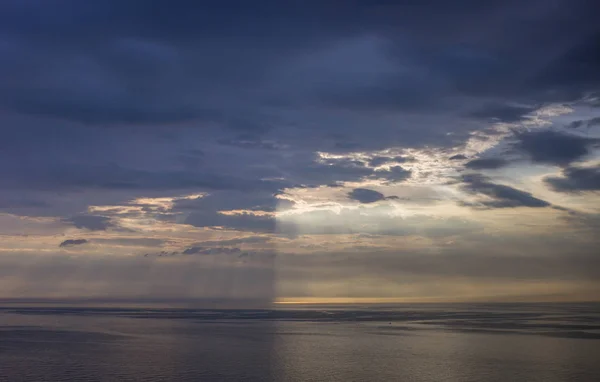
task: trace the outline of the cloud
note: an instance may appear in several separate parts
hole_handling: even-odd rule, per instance
[[[276,227],[275,211],[284,211],[294,206],[294,202],[286,199],[278,199],[276,194],[264,191],[245,192],[228,190],[215,192],[200,197],[178,198],[169,198],[169,204],[160,208],[150,209],[146,208],[140,212],[134,212],[133,218],[152,218],[160,221],[178,224],[186,224],[196,227],[209,227],[219,229],[253,232],[274,232]],[[241,243],[247,240],[257,242],[268,239],[255,236],[247,239],[241,238],[235,240]],[[117,213],[116,217],[123,217]],[[210,245],[203,243],[198,243],[202,245]],[[215,245],[220,241],[214,241]]]
[[[0,126],[5,126],[0,141],[0,209],[16,216],[1,221],[0,233],[30,234],[43,228],[54,235],[67,234],[73,227],[101,232],[87,239],[95,246],[130,246],[119,251],[163,251],[162,256],[138,262],[94,259],[87,263],[56,262],[27,277],[48,277],[44,287],[71,288],[55,281],[73,273],[75,292],[89,277],[105,285],[100,292],[118,293],[125,283],[136,293],[187,295],[227,292],[233,277],[247,277],[242,290],[271,279],[273,267],[256,277],[246,268],[215,284],[214,271],[202,267],[220,256],[178,256],[188,248],[199,253],[219,248],[260,247],[282,242],[291,249],[296,239],[329,251],[338,246],[372,255],[380,247],[425,246],[448,255],[447,242],[469,243],[487,232],[506,232],[505,211],[473,212],[450,204],[462,194],[444,182],[465,168],[480,171],[502,167],[500,156],[512,127],[533,129],[515,135],[512,148],[535,163],[563,166],[563,174],[546,178],[546,186],[565,192],[596,189],[595,172],[581,163],[593,151],[595,133],[600,76],[598,46],[598,2],[559,2],[550,8],[543,2],[499,1],[456,3],[439,0],[416,2],[323,1],[307,0],[295,5],[279,1],[106,0],[99,2],[63,0],[57,2],[0,0]],[[542,167],[506,157],[516,171],[503,172],[503,181],[473,175],[460,179],[465,203],[474,208],[547,207],[549,203],[511,185],[526,184],[524,178],[544,176]],[[389,260],[365,256],[345,275],[341,260],[326,269],[343,281],[365,269],[389,269]],[[482,259],[468,259],[455,274],[495,276]],[[370,242],[344,242],[345,237],[361,233],[383,236]],[[56,247],[55,240],[36,236],[26,248]],[[501,234],[494,245],[487,243],[479,248],[505,250],[511,235]],[[388,277],[396,283],[404,259],[396,254]],[[417,273],[437,274],[418,258],[409,269]],[[456,257],[440,256],[440,272],[451,271]],[[4,247],[25,248],[20,236],[1,240]],[[547,209],[548,214],[565,214],[579,202],[565,196],[565,211]],[[529,220],[513,229],[528,238],[536,228],[522,229]],[[0,278],[0,290],[11,290],[10,278]],[[579,119],[566,134],[557,129]],[[508,274],[518,263],[517,259],[503,270]],[[155,204],[142,202],[142,198],[161,200]],[[125,235],[123,226],[137,228]],[[553,125],[554,133],[539,128]],[[190,261],[178,268],[171,264]],[[272,234],[288,234],[286,240]]]
[[[115,226],[111,221],[112,220],[108,217],[96,215],[77,215],[69,218],[65,218],[64,221],[73,225],[77,228],[90,230],[91,231],[103,231]]]
[[[227,229],[238,230],[252,232],[274,232],[276,228],[276,219],[272,216],[258,215],[246,212],[230,214],[224,214],[216,212],[196,212],[190,214],[185,218],[184,223],[197,227],[221,227]]]
[[[600,213],[589,213],[585,212],[569,211],[569,213],[562,216],[562,219],[566,221],[571,225],[578,228],[582,228],[585,230],[589,230],[594,236],[594,238],[597,238],[597,233],[600,228]]]
[[[440,0],[407,7],[392,3],[380,4],[375,10],[368,2],[360,1],[337,6],[314,0],[304,2],[302,8],[289,7],[270,0],[256,10],[241,1],[227,1],[229,7],[179,0],[172,6],[161,0],[151,7],[140,1],[124,4],[115,0],[83,5],[71,0],[54,6],[55,14],[70,13],[72,21],[54,15],[47,4],[20,6],[2,5],[0,23],[9,43],[3,45],[5,55],[12,58],[3,65],[3,82],[3,107],[30,115],[43,115],[99,125],[173,123],[192,120],[254,129],[266,123],[255,117],[235,117],[252,113],[240,105],[265,103],[289,105],[306,104],[367,111],[432,110],[444,107],[451,95],[488,96],[494,100],[474,107],[474,115],[515,120],[526,107],[514,106],[505,98],[562,98],[598,84],[598,77],[592,69],[597,61],[592,49],[597,28],[592,17],[597,9],[594,5],[572,5],[568,10],[575,16],[566,20],[560,11],[550,10],[535,2],[528,11],[505,3],[468,6],[473,15],[466,17],[464,4],[452,8]],[[50,21],[32,30],[30,21],[39,19],[43,14]],[[412,36],[410,45],[399,37],[399,29]],[[430,7],[438,9],[447,17],[431,17]],[[511,25],[512,33],[483,33],[489,30],[504,30]],[[156,19],[156,14],[168,14],[171,22]],[[564,40],[556,41],[557,30],[566,31]],[[464,42],[465,36],[481,35],[481,39]],[[541,31],[539,36],[531,37],[530,28]],[[280,71],[298,75],[278,77]],[[313,57],[324,51],[316,62],[305,57]],[[539,67],[550,68],[538,74]],[[239,9],[235,14],[224,9]],[[576,41],[586,41],[580,48]],[[557,90],[548,96],[548,89]]]
[[[571,128],[576,129],[585,126],[588,128],[600,125],[600,117],[590,119],[586,120],[579,120],[572,122],[567,125],[568,128]]]
[[[197,247],[191,247],[186,249],[181,253],[184,255],[214,255],[225,254],[229,255],[230,254],[236,254],[238,255],[242,253],[241,249],[236,247],[231,248],[225,247],[209,248],[205,247],[201,247],[195,246]]]
[[[200,246],[213,246],[217,245],[226,246],[244,244],[259,244],[268,243],[271,239],[271,237],[265,236],[247,236],[249,237],[244,237],[232,239],[214,240],[204,241],[197,244]]]
[[[413,172],[404,168],[400,166],[393,166],[388,169],[381,170],[374,173],[373,177],[386,179],[391,182],[398,182],[406,180],[410,178]]]
[[[0,64],[0,105],[5,112],[0,123],[13,126],[0,143],[0,172],[4,188],[18,194],[24,190],[72,192],[121,193],[123,200],[141,194],[178,194],[181,190],[278,189],[300,185],[313,186],[378,177],[394,182],[408,179],[410,174],[397,165],[390,171],[375,171],[363,165],[313,163],[312,153],[326,149],[338,152],[380,150],[392,148],[453,147],[463,144],[473,131],[489,125],[464,117],[470,114],[508,119],[541,101],[569,101],[597,82],[595,71],[585,71],[587,82],[571,68],[595,61],[594,53],[575,47],[577,41],[593,41],[587,31],[597,29],[592,5],[569,6],[569,13],[578,16],[566,21],[559,11],[538,12],[538,3],[526,11],[504,4],[469,6],[475,16],[466,16],[463,6],[451,7],[439,0],[407,7],[390,3],[371,6],[361,1],[333,7],[327,2],[309,0],[298,10],[270,1],[256,9],[240,1],[230,1],[236,14],[211,4],[177,0],[173,6],[162,0],[151,6],[139,1],[129,4],[114,0],[84,5],[68,0],[52,6],[42,3],[22,5],[2,4],[0,9],[3,38],[0,55],[11,58]],[[364,157],[369,166],[406,162],[402,156],[381,151]],[[535,81],[539,68],[552,67],[554,74]],[[446,17],[431,17],[431,7],[444,10]],[[532,27],[543,37],[527,37]],[[172,21],[155,19],[161,11]],[[41,16],[49,22],[31,27]],[[466,36],[483,36],[477,40],[465,41]],[[510,24],[512,34],[487,32],[505,31]],[[558,44],[556,29],[564,31]],[[398,36],[411,35],[410,42]],[[57,15],[69,13],[69,20]]]
[[[244,149],[276,150],[283,148],[275,142],[271,141],[263,140],[256,136],[248,134],[244,134],[230,139],[222,139],[218,140],[219,144],[223,145],[236,147]]]
[[[535,110],[537,107],[506,105],[491,104],[469,114],[470,117],[487,120],[489,119],[509,123],[518,121],[524,118],[528,114]]]
[[[142,237],[138,238],[132,237],[122,237],[120,238],[97,238],[91,239],[92,242],[102,244],[124,246],[132,246],[153,247],[162,246],[169,241],[164,239],[150,238],[146,238]]]
[[[361,188],[356,188],[348,193],[348,197],[353,200],[359,201],[361,203],[373,203],[385,199],[385,196],[379,192],[373,190]]]
[[[54,166],[47,168],[42,167],[33,169],[22,168],[23,173],[17,174],[11,174],[11,182],[6,185],[17,188],[26,186],[36,188],[63,190],[101,189],[122,191],[151,190],[174,190],[197,189],[217,190],[238,189],[268,189],[284,185],[280,182],[245,178],[210,172],[187,171],[181,170],[176,171],[144,170],[129,168],[114,163],[107,165],[93,165],[85,167],[80,165],[74,165]]]
[[[367,167],[364,162],[356,160],[344,158],[339,159],[337,158],[327,159],[320,161],[311,158],[309,164],[302,161],[294,165],[299,167],[297,174],[298,178],[303,184],[312,185],[327,184],[333,180],[338,181],[358,181],[376,173],[372,168]]]
[[[562,192],[571,192],[573,193],[589,191],[600,191],[600,166],[594,167],[568,167],[563,170],[563,177],[547,177],[543,180],[555,191]]]
[[[461,177],[463,184],[461,188],[467,192],[476,195],[483,195],[488,198],[478,201],[478,205],[484,206],[486,208],[514,208],[519,207],[542,208],[551,206],[551,204],[543,200],[534,197],[531,193],[513,188],[509,186],[499,184],[491,183],[488,178],[478,174],[468,174]]]
[[[369,166],[374,167],[378,167],[385,164],[392,163],[402,163],[409,162],[414,160],[414,158],[403,156],[385,157],[387,156],[375,156],[371,158],[370,158],[368,162]]]
[[[550,130],[537,131],[521,132],[516,134],[517,142],[516,147],[527,154],[528,154],[532,161],[536,163],[550,164],[560,166],[566,166],[573,162],[581,160],[590,153],[590,146],[599,140]]]
[[[156,253],[148,253],[143,256],[146,257],[171,257],[193,255],[236,255],[236,257],[247,257],[253,255],[259,255],[257,256],[265,255],[272,256],[272,251],[242,251],[242,249],[238,247],[221,247],[199,246],[192,246],[179,251],[163,251]]]
[[[320,90],[320,97],[327,106],[348,110],[354,110],[388,113],[405,110],[424,111],[426,107],[437,107],[438,99],[436,95],[441,90],[438,84],[417,73],[403,75],[396,74],[373,81],[374,83],[353,87],[349,89],[331,88]]]
[[[273,212],[281,205],[287,205],[291,203],[290,201],[278,199],[276,192],[262,191],[257,191],[251,192],[240,190],[229,190],[225,191],[213,192],[202,197],[175,200],[170,212],[192,212],[200,210],[207,211],[214,211],[243,210],[267,212]]]
[[[48,203],[43,201],[18,198],[14,198],[14,199],[2,201],[0,205],[0,209],[19,209],[36,208],[36,207],[40,208],[49,207]]]
[[[498,158],[482,158],[480,159],[475,159],[468,162],[465,165],[466,168],[474,170],[495,169],[501,168],[508,165],[508,161]]]
[[[59,247],[63,248],[64,247],[68,247],[81,245],[89,243],[88,242],[88,240],[84,239],[69,239],[60,243]]]

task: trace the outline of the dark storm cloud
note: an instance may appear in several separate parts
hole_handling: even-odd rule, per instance
[[[516,147],[529,155],[532,161],[536,163],[550,164],[560,166],[565,166],[585,158],[590,152],[590,147],[598,142],[598,140],[549,130],[539,131],[520,132],[516,134],[517,142]]]
[[[205,154],[201,150],[193,149],[186,152],[176,154],[175,159],[181,163],[186,170],[196,170],[201,167],[203,163]]]
[[[445,2],[440,0],[419,2],[325,1],[282,2],[270,0],[253,3],[245,1],[83,1],[27,2],[11,0],[0,2],[0,90],[2,138],[0,142],[0,175],[4,191],[16,194],[41,192],[40,204],[22,209],[29,214],[39,213],[51,193],[103,194],[93,202],[118,202],[108,197],[118,192],[123,202],[144,195],[169,195],[205,191],[243,191],[258,198],[294,186],[308,187],[378,178],[393,182],[406,180],[413,174],[399,165],[376,173],[370,166],[403,163],[404,158],[377,156],[368,161],[316,161],[315,151],[343,152],[377,150],[393,147],[444,147],[460,145],[488,120],[515,121],[530,110],[520,106],[572,100],[599,86],[598,57],[593,45],[597,36],[596,4],[559,1],[551,7],[544,1]],[[187,211],[189,221],[203,226],[213,220],[225,227],[255,224],[266,229],[273,226],[267,217],[248,216],[226,217],[205,204],[200,211]],[[243,206],[226,196],[219,210],[242,209],[257,210],[258,203]],[[259,210],[274,211],[273,204]]]
[[[114,163],[103,165],[90,165],[86,166],[73,164],[58,166],[46,166],[41,164],[34,167],[26,164],[16,166],[22,172],[12,173],[4,186],[18,188],[26,186],[48,190],[78,190],[91,188],[109,190],[167,190],[200,189],[216,190],[239,189],[253,190],[268,189],[276,189],[284,183],[273,181],[263,181],[259,179],[246,179],[214,172],[208,172],[189,170],[164,170],[138,169],[128,168]]]
[[[152,123],[198,119],[228,123],[236,113],[230,102],[232,94],[253,96],[248,87],[263,83],[272,69],[303,52],[309,52],[332,43],[362,36],[377,36],[387,43],[390,62],[409,70],[398,70],[364,81],[353,81],[337,76],[328,81],[326,96],[319,87],[308,92],[321,102],[357,110],[426,110],[439,105],[456,91],[465,95],[487,95],[509,97],[571,97],[598,84],[600,78],[596,70],[599,59],[593,44],[597,43],[596,4],[559,2],[550,7],[546,2],[491,1],[484,4],[471,1],[451,5],[440,0],[409,3],[356,1],[342,4],[335,1],[308,1],[297,3],[266,1],[251,5],[245,1],[205,2],[180,1],[126,2],[113,0],[95,3],[64,0],[54,3],[5,1],[0,8],[0,31],[4,37],[2,48],[8,59],[2,65],[2,103],[4,107],[23,113],[53,116],[93,123]],[[474,109],[475,115],[506,120],[518,118],[524,108],[507,106]],[[251,130],[263,122],[244,117],[237,126],[246,124]],[[283,104],[293,102],[289,93],[282,99],[273,93],[269,98]],[[206,97],[207,89],[214,90],[216,96]],[[539,74],[539,67],[548,69]]]
[[[534,197],[531,193],[516,189],[512,187],[490,182],[488,178],[479,174],[467,174],[462,177],[462,189],[474,195],[485,195],[492,200],[482,200],[477,203],[485,208],[511,208],[522,207],[540,208],[552,206],[551,204],[543,200]]]
[[[33,210],[34,211],[46,209],[51,206],[48,202],[41,200],[19,196],[5,195],[0,202],[0,210],[4,212],[18,214],[25,214],[29,213]]]
[[[563,169],[563,177],[547,177],[543,180],[554,190],[560,192],[573,192],[573,193],[589,191],[600,191],[600,167],[570,167]]]
[[[439,107],[439,94],[442,90],[439,85],[426,77],[419,78],[413,75],[395,76],[388,78],[382,78],[380,83],[348,89],[324,89],[319,96],[329,107],[353,110],[388,112],[408,111],[422,111],[432,107]]]
[[[501,168],[508,165],[508,161],[498,158],[482,158],[480,159],[475,159],[468,162],[465,165],[466,168],[474,170],[495,169]]]
[[[102,4],[86,4],[63,0],[57,4],[2,5],[1,31],[9,42],[5,48],[10,54],[10,60],[3,65],[14,80],[4,83],[4,90],[13,94],[1,97],[5,106],[18,112],[67,118],[88,123],[147,123],[172,122],[193,119],[229,122],[232,118],[220,107],[214,107],[205,96],[198,102],[193,100],[203,88],[255,82],[267,68],[265,64],[276,60],[277,54],[299,44],[285,44],[286,37],[293,38],[294,31],[269,34],[270,29],[284,26],[280,17],[292,11],[284,7],[275,7],[273,17],[268,17],[269,7],[274,4],[250,7],[242,2],[232,2],[230,9],[220,4],[205,3],[201,5],[187,1],[146,3],[109,1]],[[247,48],[259,41],[265,42],[260,50]],[[31,23],[32,28],[22,28],[19,23]]]
[[[598,67],[600,67],[600,54],[597,49],[600,44],[600,32],[598,26],[587,29],[587,33],[576,40],[556,59],[551,61],[548,66],[534,77],[530,85],[537,86],[545,86],[542,84],[551,84],[562,91],[564,96],[569,95],[575,99],[583,92],[594,92],[598,90],[598,85],[600,81],[600,73],[598,73]],[[588,9],[591,11],[598,12],[598,5],[596,4],[594,9]],[[585,14],[580,16],[585,19]]]
[[[439,0],[407,4],[358,1],[341,4],[334,1],[307,1],[299,3],[264,1],[252,6],[243,1],[207,2],[176,1],[83,3],[65,0],[54,4],[2,2],[0,25],[5,42],[0,44],[8,60],[2,65],[4,106],[23,113],[54,116],[91,123],[160,123],[194,119],[252,131],[263,131],[270,123],[259,110],[261,105],[294,107],[305,103],[322,106],[322,83],[332,104],[355,110],[429,110],[457,95],[490,95],[496,98],[534,98],[543,93],[564,97],[560,86],[567,88],[570,97],[573,90],[568,78],[581,75],[567,71],[579,62],[588,63],[595,53],[575,48],[578,42],[592,37],[595,30],[594,5],[560,2],[551,7],[540,1],[524,6],[517,1],[467,2],[451,5]],[[317,62],[295,82],[282,84],[283,89],[273,89],[269,82],[275,70],[285,64],[294,67],[304,57],[365,36],[381,42],[381,52],[361,45],[340,55],[355,66],[347,70],[339,64]],[[497,101],[483,108],[486,117],[505,119],[519,114],[524,108]],[[545,75],[545,80],[537,80],[535,68],[553,66],[555,76]],[[417,139],[421,141],[445,135],[430,131]],[[371,56],[362,54],[363,50],[381,58],[369,61]],[[437,9],[444,17],[432,15],[430,9]],[[483,113],[477,104],[472,113]],[[380,71],[380,63],[390,70]],[[310,89],[298,90],[307,83]]]
[[[482,279],[500,288],[505,280],[598,280],[598,258],[594,238],[598,228],[596,215],[580,219],[587,229],[569,223],[576,235],[536,235],[525,226],[531,221],[515,222],[517,232],[497,234],[495,218],[474,221],[445,217],[432,203],[455,198],[450,190],[438,187],[439,179],[465,167],[483,171],[500,165],[473,154],[473,141],[489,137],[486,145],[505,133],[495,122],[520,123],[538,106],[569,103],[577,117],[582,96],[600,90],[599,2],[559,0],[424,1],[322,0],[289,1],[205,0],[102,0],[0,0],[0,207],[3,212],[54,219],[24,219],[8,230],[64,230],[64,223],[83,230],[102,231],[102,238],[64,240],[63,255],[90,247],[128,246],[132,253],[155,253],[161,258],[106,256],[0,256],[9,292],[27,280],[23,294],[55,295],[100,294],[109,296],[228,297],[257,293],[271,301],[275,284],[271,253],[252,267],[238,267],[257,254],[247,251],[285,241],[284,253],[297,243],[273,235],[321,235],[302,252],[341,250],[335,256],[279,256],[276,282],[291,283],[312,293],[347,293],[355,280],[365,280],[355,293],[370,285],[376,293],[397,293],[407,278],[425,276],[425,282],[444,276],[475,288]],[[597,172],[581,164],[597,143],[577,135],[596,123],[591,119],[564,133],[535,132],[516,134],[517,148],[537,163],[563,166],[563,175],[546,178],[548,186],[564,192],[597,190]],[[459,180],[473,209],[540,207],[561,216],[570,214],[524,191],[472,173]],[[351,206],[324,206],[275,215],[294,203],[277,199],[286,192],[308,203],[345,190],[311,189],[328,185],[358,188],[362,182],[383,185],[410,180],[397,188],[402,201],[365,189]],[[139,219],[142,232],[124,232],[125,219]],[[565,124],[572,119],[542,114],[540,120]],[[339,237],[361,234],[386,236],[355,241]],[[424,161],[417,163],[391,153],[412,153]],[[193,233],[202,231],[212,239],[203,242]],[[530,171],[515,171],[515,184]],[[299,267],[286,267],[285,261],[299,261]],[[156,238],[171,229],[172,239]],[[495,159],[496,147],[484,155]],[[389,254],[372,249],[387,246]],[[310,283],[322,280],[325,289]]]
[[[67,247],[81,245],[88,243],[88,240],[84,239],[69,239],[60,243],[59,247],[64,248],[62,247]]]
[[[77,228],[90,230],[93,231],[103,231],[115,226],[114,225],[109,217],[102,216],[96,215],[77,215],[69,218],[65,218],[64,221],[71,224]]]
[[[260,137],[252,135],[247,134],[228,139],[222,139],[218,140],[218,144],[232,146],[245,149],[253,149],[272,150],[276,150],[282,147],[275,142],[260,139]]]
[[[5,180],[0,200],[11,203],[0,208],[16,213],[48,216],[52,213],[72,214],[86,209],[88,205],[121,204],[141,195],[151,197],[180,195],[189,192],[224,190],[243,190],[249,193],[268,191],[272,193],[291,185],[280,177],[277,169],[266,166],[259,166],[261,162],[278,163],[269,153],[235,150],[222,150],[211,138],[211,134],[196,134],[191,128],[166,139],[151,130],[111,129],[63,127],[51,123],[46,130],[40,128],[40,133],[17,118],[14,129],[7,132],[10,143],[0,150],[0,176]],[[18,210],[13,202],[25,199],[43,202]],[[69,208],[68,212],[64,211],[67,199],[59,195],[69,193],[69,199],[82,204],[77,208]],[[89,204],[84,204],[87,197]],[[207,154],[201,148],[208,150]]]
[[[500,105],[490,104],[481,109],[473,112],[468,116],[486,120],[491,119],[509,123],[518,121],[524,118],[524,116],[536,109],[536,107],[517,106],[507,105]]]
[[[357,188],[352,190],[352,191],[348,193],[348,197],[353,200],[358,201],[361,203],[373,203],[385,199],[385,196],[381,193],[373,190],[361,188]]]

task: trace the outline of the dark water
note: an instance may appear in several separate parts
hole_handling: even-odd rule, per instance
[[[600,306],[591,304],[549,305],[426,305],[316,307],[306,306],[282,310],[242,310],[62,308],[12,306],[0,308],[0,381],[443,381],[600,381]]]

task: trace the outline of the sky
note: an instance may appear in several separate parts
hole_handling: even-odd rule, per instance
[[[599,3],[581,0],[423,1],[349,0],[258,1],[126,0],[3,0],[0,7],[0,299],[37,299],[178,300],[290,302],[376,301],[600,301],[600,44]]]

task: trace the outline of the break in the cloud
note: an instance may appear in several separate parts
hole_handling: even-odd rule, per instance
[[[522,288],[544,293],[538,279],[565,299],[584,299],[598,284],[588,275],[590,250],[597,247],[598,182],[600,95],[598,3],[554,1],[419,2],[327,1],[280,2],[161,0],[156,1],[42,2],[7,0],[0,3],[0,210],[0,297],[66,296],[205,297],[263,296],[266,302],[278,297],[386,296],[445,299],[449,295],[503,298]],[[511,256],[479,257],[496,247]],[[567,283],[556,270],[569,269]],[[561,236],[563,244],[548,239]],[[519,279],[507,277],[513,269]]]

